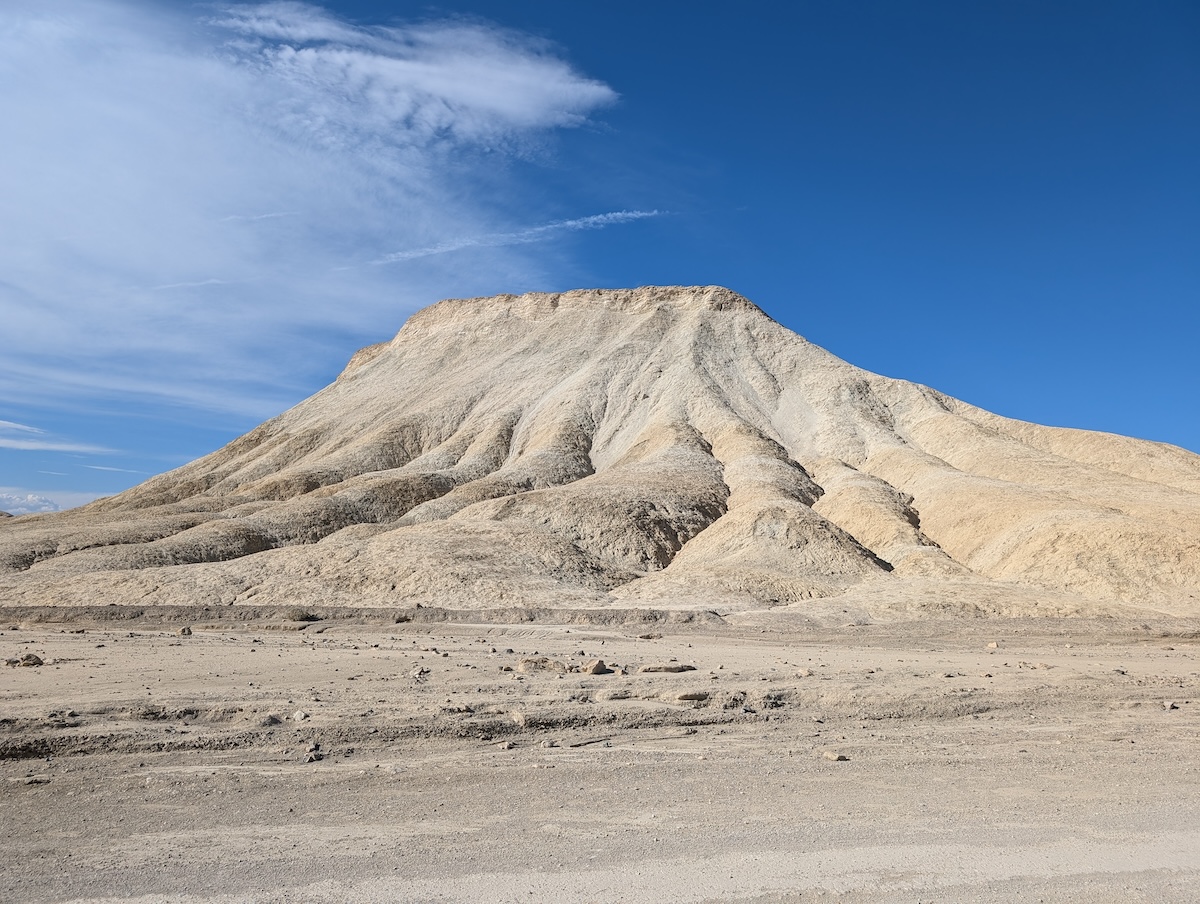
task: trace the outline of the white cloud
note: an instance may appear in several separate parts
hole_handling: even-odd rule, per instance
[[[115,451],[98,445],[61,440],[50,436],[43,430],[34,427],[0,419],[0,449],[6,449],[24,451],[47,451],[81,453],[106,453]]]
[[[373,263],[382,264],[401,262],[472,248],[487,247],[499,247],[531,243],[540,241],[557,232],[596,229],[660,215],[659,211],[619,211],[559,221],[511,232],[450,240],[431,246],[388,254]]]
[[[36,434],[44,434],[43,430],[34,427],[5,420],[0,420],[0,433],[7,432],[29,433]]]
[[[60,505],[46,497],[30,493],[23,494],[4,492],[0,492],[0,511],[15,515],[57,511],[60,510]]]
[[[34,440],[26,440],[0,437],[0,448],[13,450],[36,451],[47,451],[81,453],[105,453],[115,451],[104,447],[91,444],[66,442]]]
[[[105,495],[97,492],[73,491],[33,490],[18,487],[0,486],[0,511],[16,515],[58,511],[83,505]]]
[[[7,0],[0,8],[0,117],[7,137],[0,148],[0,317],[7,339],[0,363],[0,397],[21,398],[28,407],[86,407],[97,398],[264,416],[312,389],[314,377],[344,361],[354,344],[389,336],[414,307],[451,295],[517,290],[537,282],[543,271],[524,245],[587,226],[614,225],[644,213],[633,211],[521,228],[538,210],[506,209],[505,164],[513,155],[536,156],[548,130],[572,126],[615,99],[612,89],[577,72],[541,41],[485,24],[456,21],[369,29],[348,24],[313,6],[291,2],[229,7],[197,21],[192,5],[135,3],[131,0]],[[475,255],[469,268],[432,250],[402,269],[364,266],[405,248],[436,249],[457,244]]]

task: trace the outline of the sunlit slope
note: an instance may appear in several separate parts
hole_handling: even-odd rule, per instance
[[[72,512],[8,519],[0,527],[0,597],[9,603],[232,603],[404,606],[786,605],[853,592],[932,606],[938,585],[954,589],[955,599],[995,584],[1020,593],[1030,611],[1110,611],[1131,605],[1168,613],[1200,613],[1200,457],[1174,447],[1109,435],[1036,426],[997,417],[924,387],[860,371],[774,322],[753,304],[724,288],[651,288],[444,301],[415,314],[391,342],[360,350],[334,384],[216,452],[119,495]]]

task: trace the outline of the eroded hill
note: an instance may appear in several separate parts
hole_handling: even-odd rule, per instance
[[[1175,447],[1110,435],[1046,427],[1001,418],[922,386],[859,370],[774,322],[752,303],[724,288],[650,287],[443,301],[414,315],[392,341],[360,350],[334,384],[218,451],[114,497],[69,512],[6,519],[0,527],[0,597],[6,605],[229,604],[352,606],[757,608],[833,598],[890,610],[1062,614],[1149,610],[1165,614],[1200,614],[1200,457]]]

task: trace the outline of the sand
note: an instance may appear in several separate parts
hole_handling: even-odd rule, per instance
[[[319,622],[190,622],[190,636],[174,621],[28,622],[0,634],[5,659],[35,653],[43,666],[5,668],[0,703],[0,785],[5,791],[0,897],[15,901],[873,901],[1191,901],[1200,872],[1200,624],[1189,620],[986,619],[845,625],[829,611],[826,625],[760,617],[751,623],[717,622],[562,625],[372,622],[361,613]],[[600,675],[579,671],[599,658],[612,670]]]

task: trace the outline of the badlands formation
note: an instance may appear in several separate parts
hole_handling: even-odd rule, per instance
[[[0,518],[0,717],[0,900],[28,902],[754,902],[1195,902],[1200,871],[1200,456],[1158,443],[1006,420],[922,386],[861,371],[776,324],[749,301],[723,288],[649,288],[445,301],[413,315],[393,341],[359,351],[332,386],[201,460],[73,512]]]
[[[751,302],[723,288],[650,288],[442,301],[414,315],[391,342],[362,349],[331,386],[212,454],[116,496],[70,512],[13,519],[0,530],[0,598],[8,606],[207,605],[484,609],[522,608],[805,609],[812,600],[834,598],[864,611],[1024,614],[1200,614],[1200,457],[1178,448],[1105,434],[1043,427],[998,417],[922,386],[861,371],[775,323]]]

